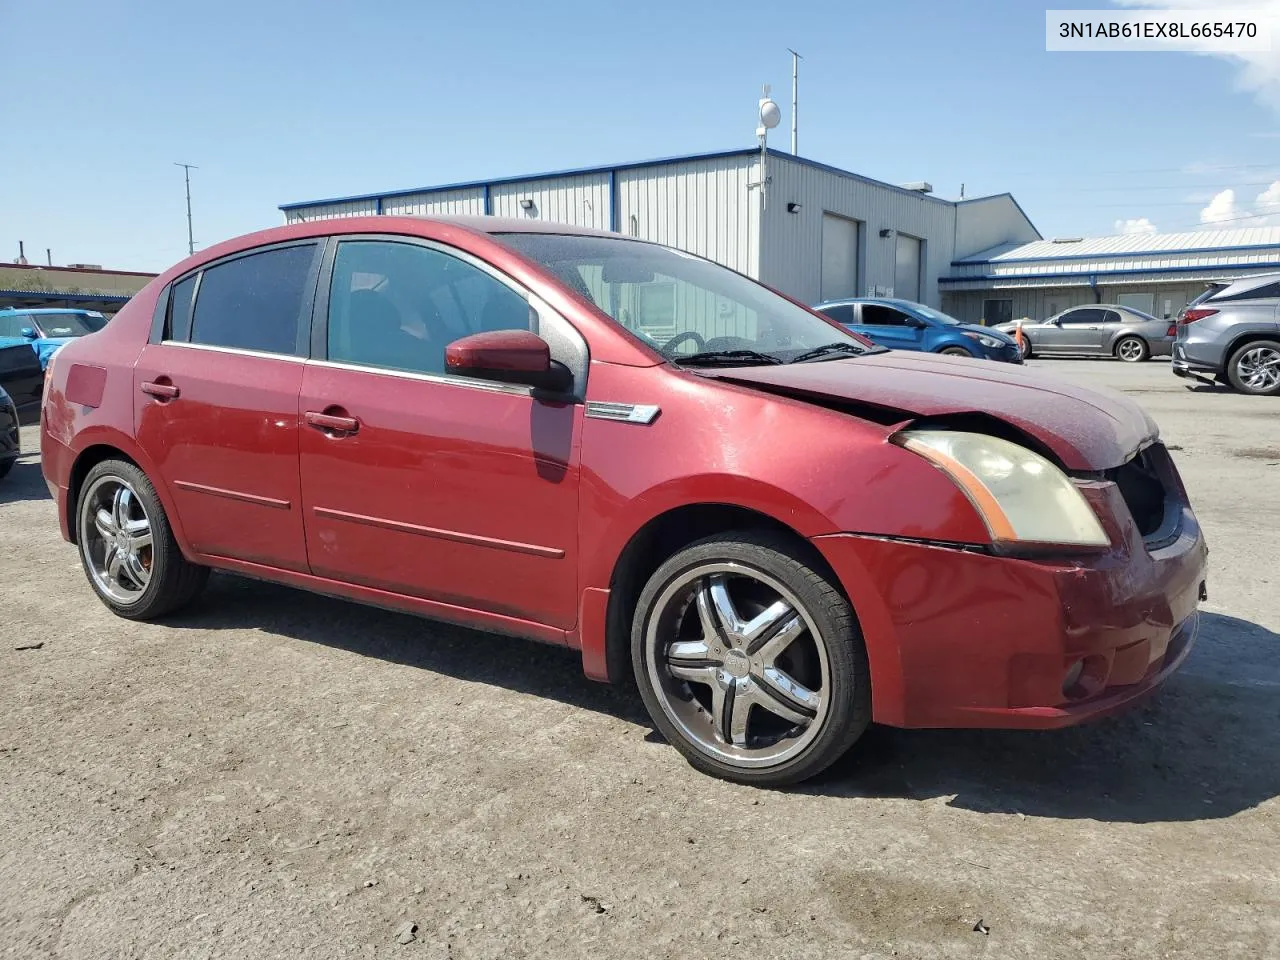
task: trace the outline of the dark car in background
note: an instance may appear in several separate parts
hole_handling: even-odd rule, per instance
[[[18,411],[7,392],[0,385],[0,480],[7,476],[20,453]]]
[[[0,386],[11,398],[19,413],[36,419],[41,401],[44,375],[39,358],[29,345],[24,342],[13,345],[0,345]]]
[[[1127,362],[1140,362],[1156,356],[1170,356],[1176,329],[1173,321],[1159,319],[1135,308],[1110,303],[1069,308],[1041,322],[1011,321],[997,325],[996,329],[1012,334],[1019,326],[1023,331],[1023,357],[1076,355],[1111,356]]]
[[[920,303],[905,300],[876,298],[826,301],[813,308],[883,347],[1020,363],[1022,358],[1012,337],[1006,333],[978,325],[971,325]]]
[[[1229,384],[1237,391],[1251,395],[1280,396],[1280,272],[1212,284],[1178,315],[1172,367],[1177,376]]]

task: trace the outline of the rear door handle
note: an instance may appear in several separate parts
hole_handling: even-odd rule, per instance
[[[166,400],[178,398],[181,392],[178,387],[172,384],[154,381],[148,381],[140,383],[140,390],[144,393],[157,398]]]
[[[315,411],[306,411],[304,415],[304,419],[308,425],[332,434],[355,434],[359,428],[359,422],[355,417],[334,415]]]

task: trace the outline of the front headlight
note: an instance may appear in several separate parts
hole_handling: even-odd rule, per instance
[[[1050,461],[1020,445],[988,435],[956,431],[922,429],[905,431],[895,436],[892,441],[928,459],[947,474],[967,496],[982,517],[996,544],[1047,544],[1095,547],[1108,546],[1109,540],[1090,505],[1069,478]]]
[[[988,349],[996,349],[1003,346],[1003,342],[995,338],[981,334],[972,332],[965,332],[964,335],[969,338],[975,340]]]

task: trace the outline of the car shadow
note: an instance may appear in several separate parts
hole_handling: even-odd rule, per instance
[[[1155,696],[1125,715],[1080,727],[1054,732],[944,730],[907,731],[873,727],[847,756],[818,778],[791,790],[833,797],[929,799],[944,796],[952,806],[979,811],[1045,817],[1133,822],[1186,821],[1225,818],[1280,795],[1280,636],[1246,620],[1203,613],[1198,643],[1187,663]],[[270,584],[217,574],[200,601],[166,623],[179,628],[216,629],[259,627],[279,634],[473,682],[495,685],[619,718],[653,731],[635,688],[605,686],[584,678],[578,652],[444,624]],[[645,740],[662,739],[651,731]]]
[[[25,456],[18,459],[13,465],[7,477],[0,481],[0,504],[50,499],[49,492],[42,475],[38,457]]]

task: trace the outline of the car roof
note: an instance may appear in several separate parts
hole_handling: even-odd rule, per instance
[[[898,307],[915,308],[923,305],[916,302],[898,298],[875,297],[871,298],[842,298],[822,301],[818,306],[853,304],[884,304]]]

